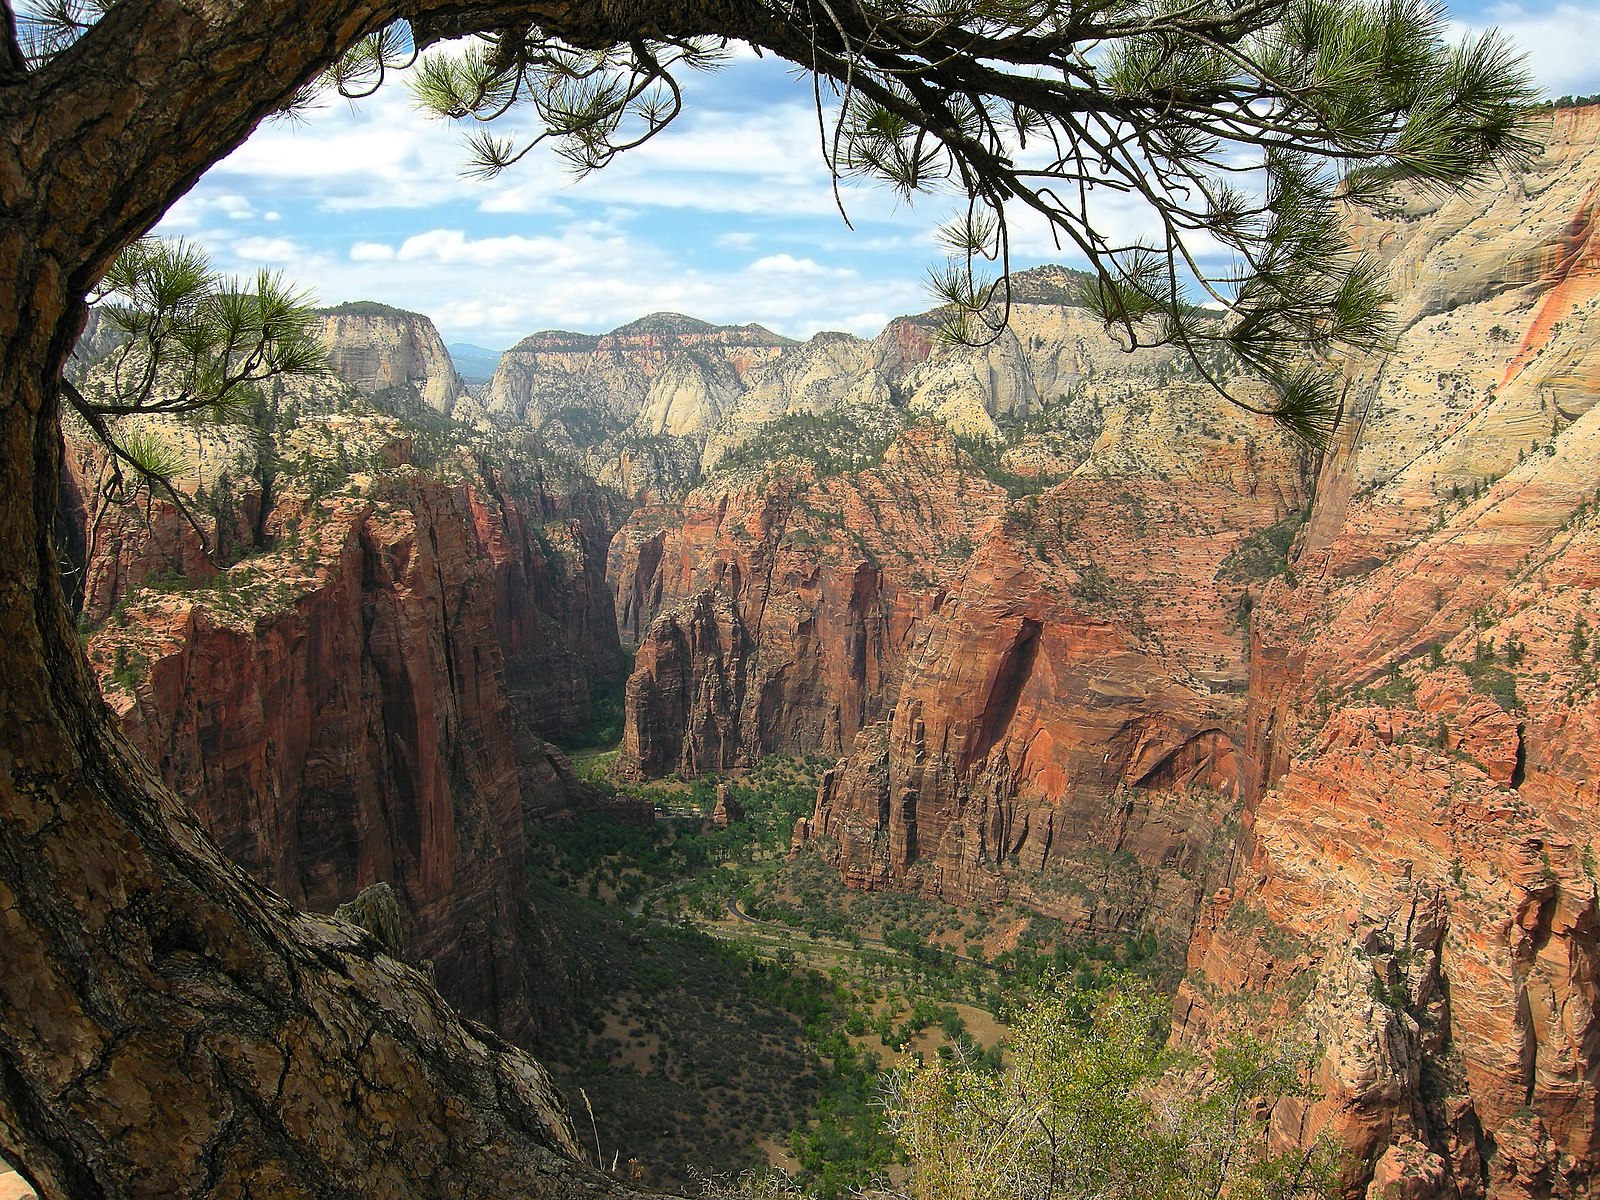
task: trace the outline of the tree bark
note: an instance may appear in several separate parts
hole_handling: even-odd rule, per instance
[[[107,1197],[575,1196],[626,1190],[582,1165],[570,1124],[543,1070],[523,1053],[457,1017],[424,979],[350,924],[295,911],[224,860],[185,807],[110,724],[85,665],[60,589],[51,536],[60,468],[59,375],[85,317],[85,296],[114,256],[283,101],[359,36],[404,14],[394,0],[123,0],[72,48],[34,72],[0,69],[0,762],[0,1146],[47,1200]]]

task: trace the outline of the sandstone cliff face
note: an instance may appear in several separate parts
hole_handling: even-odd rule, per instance
[[[1256,578],[1221,568],[1258,533],[1300,507],[1299,456],[1264,430],[1219,413],[1201,390],[1176,380],[1169,358],[1128,360],[1100,336],[1090,354],[1084,314],[1058,305],[1019,304],[1019,328],[999,347],[935,354],[924,322],[899,321],[874,343],[817,340],[772,366],[745,398],[774,397],[769,421],[802,377],[824,397],[855,387],[940,413],[941,424],[915,424],[892,443],[879,465],[818,477],[817,467],[786,460],[753,487],[721,471],[683,502],[638,512],[612,542],[611,567],[623,639],[638,644],[620,766],[625,775],[725,769],[776,751],[851,756],[830,777],[798,842],[818,838],[853,885],[910,888],[955,901],[1012,895],[1088,930],[1127,930],[1150,906],[1187,913],[1214,833],[1239,793],[1247,666],[1238,612]],[[954,446],[965,412],[979,432],[1006,430],[1011,446],[982,462]]]
[[[763,428],[783,416],[847,411],[858,421],[931,417],[960,433],[1006,443],[1039,469],[1065,474],[1084,462],[1100,430],[1101,407],[1118,408],[1149,390],[1158,377],[1179,378],[1184,372],[1178,357],[1165,348],[1125,354],[1107,337],[1102,326],[1073,301],[1070,273],[1052,266],[1019,273],[1015,280],[1010,324],[993,343],[979,347],[940,347],[935,315],[896,318],[871,342],[840,334],[819,334],[748,378],[744,392],[724,408],[717,424],[704,438],[703,468],[712,469],[725,454],[761,436]]]
[[[582,450],[627,431],[643,435],[684,435],[702,431],[715,422],[724,404],[739,393],[744,376],[781,354],[792,343],[758,326],[716,327],[681,315],[664,313],[647,317],[602,336],[553,331],[531,335],[504,353],[488,387],[484,406],[490,418],[529,425],[557,447]]]
[[[1020,273],[1015,280],[1011,326],[991,345],[979,348],[938,349],[934,315],[898,318],[873,340],[825,332],[798,344],[756,326],[714,326],[676,314],[655,314],[602,336],[553,331],[531,335],[505,354],[484,398],[482,420],[493,427],[530,427],[554,447],[583,456],[592,475],[644,504],[681,497],[697,478],[783,417],[848,412],[854,420],[882,426],[931,415],[959,432],[1010,442],[1023,441],[1041,468],[1063,473],[1083,462],[1097,432],[1100,407],[1128,397],[1132,380],[1144,392],[1158,373],[1172,379],[1185,373],[1178,356],[1165,349],[1124,355],[1072,298],[1073,275],[1060,268],[1046,267]],[[1018,430],[1030,423],[1037,428],[1019,440]]]
[[[629,685],[620,770],[629,776],[724,769],[774,753],[840,753],[862,727],[882,717],[894,696],[912,629],[932,608],[984,529],[1000,517],[1003,491],[968,475],[949,433],[924,427],[909,431],[887,449],[881,464],[858,474],[821,477],[805,468],[707,484],[682,502],[637,512],[611,543],[611,572],[623,640],[638,647]]]
[[[588,802],[567,761],[537,735],[581,726],[589,718],[588,681],[621,670],[610,603],[601,572],[606,516],[578,488],[520,467],[509,477],[480,460],[458,459],[424,474],[408,464],[412,440],[398,422],[372,415],[308,420],[282,441],[287,455],[352,454],[368,468],[326,498],[282,484],[249,555],[221,570],[200,554],[199,537],[168,504],[106,506],[93,483],[96,454],[76,449],[70,454],[90,533],[85,616],[110,615],[88,645],[105,693],[125,729],[233,859],[294,903],[327,912],[373,882],[388,881],[400,896],[411,951],[434,962],[441,988],[463,1011],[513,1037],[524,1036],[535,1017],[561,1007],[560,969],[525,942],[523,824],[527,815]],[[237,497],[253,514],[258,494]]]
[[[1346,1184],[1371,1196],[1565,1196],[1592,1192],[1600,1030],[1596,1023],[1596,744],[1595,485],[1600,476],[1594,325],[1600,284],[1593,239],[1600,118],[1594,109],[1554,114],[1547,153],[1528,175],[1466,197],[1412,203],[1358,234],[1394,271],[1400,319],[1396,351],[1355,368],[1354,412],[1320,470],[1314,506],[1284,577],[1258,571],[1264,531],[1301,503],[1292,456],[1188,401],[1180,368],[1156,356],[1125,371],[1068,309],[1023,301],[1010,335],[981,350],[936,353],[919,321],[899,322],[874,343],[818,338],[760,373],[708,436],[705,465],[764,435],[775,417],[852,402],[871,415],[910,410],[1005,440],[1004,471],[1062,480],[1016,502],[990,492],[969,512],[958,564],[926,573],[936,602],[894,608],[903,635],[860,642],[855,607],[811,600],[801,580],[833,578],[828,558],[784,540],[795,492],[746,491],[717,473],[679,509],[660,505],[620,534],[611,554],[623,634],[639,643],[624,761],[636,773],[736,765],[778,746],[831,751],[852,721],[818,722],[828,696],[860,729],[796,838],[822,847],[856,886],[909,888],[955,900],[1009,895],[1098,933],[1154,922],[1183,940],[1213,852],[1227,859],[1228,885],[1201,911],[1178,1015],[1185,1037],[1290,1022],[1319,1040],[1321,1099],[1310,1113],[1279,1112],[1279,1130],[1330,1128],[1356,1153]],[[839,472],[824,492],[881,594],[898,579],[881,561],[883,507],[864,520],[842,497],[891,470]],[[812,645],[870,645],[869,670],[817,672]],[[1247,798],[1236,845],[1214,837],[1239,795]],[[769,638],[765,606],[799,612]],[[938,506],[969,487],[948,476]],[[910,505],[897,510],[906,528],[926,520]],[[1238,624],[1250,589],[1249,643]],[[800,492],[824,485],[801,468]]]
[[[1244,495],[1224,482],[1075,478],[1010,507],[916,631],[892,713],[884,727],[867,731],[823,785],[814,815],[796,833],[801,844],[815,838],[854,887],[907,889],[954,902],[1008,897],[1095,934],[1124,932],[1147,922],[1181,934],[1215,852],[1213,837],[1237,804],[1245,710],[1246,654],[1237,618],[1246,586],[1220,566],[1295,502],[1293,460],[1274,459]],[[1217,460],[1243,458],[1242,445],[1212,447]],[[1230,480],[1247,467],[1217,461],[1217,475]]]
[[[1600,110],[1557,112],[1542,162],[1506,187],[1413,210],[1361,232],[1399,268],[1403,330],[1397,350],[1358,382],[1365,418],[1326,463],[1291,587],[1278,583],[1256,610],[1247,757],[1249,799],[1235,874],[1199,922],[1178,1013],[1189,1037],[1288,1020],[1319,1040],[1321,1100],[1310,1115],[1356,1151],[1347,1184],[1370,1195],[1531,1197],[1592,1194],[1600,1069],[1595,839],[1600,832],[1600,706],[1593,649],[1600,540],[1594,509],[1600,459],[1594,364],[1600,283],[1589,238],[1600,155]]]
[[[338,378],[365,393],[376,394],[398,389],[414,395],[422,404],[436,412],[448,415],[466,392],[440,336],[429,317],[369,302],[356,302],[323,312],[323,338],[329,349],[329,367]]]

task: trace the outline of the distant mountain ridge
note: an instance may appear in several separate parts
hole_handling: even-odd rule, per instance
[[[446,348],[462,381],[473,386],[485,384],[491,379],[503,352],[466,342],[447,343]]]

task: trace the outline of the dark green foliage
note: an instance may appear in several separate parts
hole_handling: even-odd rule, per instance
[[[1521,664],[1527,653],[1527,647],[1514,631],[1507,634],[1503,643],[1503,651],[1506,663],[1510,667],[1515,667]]]
[[[589,683],[589,700],[590,712],[588,724],[581,730],[559,733],[553,737],[554,743],[566,750],[576,750],[614,747],[621,741],[625,711],[624,705],[627,675],[631,672],[631,660],[617,679],[593,681]]]
[[[786,1139],[801,1163],[806,1191],[832,1199],[876,1180],[893,1152],[878,1099],[879,1062],[847,1039],[845,1024],[862,1021],[859,1002],[848,989],[780,954],[777,961],[707,937],[693,928],[630,916],[621,908],[578,898],[602,882],[623,903],[685,903],[701,912],[720,913],[757,855],[777,853],[798,814],[810,810],[818,769],[771,761],[749,779],[732,784],[746,820],[726,830],[711,830],[700,816],[667,817],[648,827],[591,815],[533,826],[528,832],[535,907],[560,929],[561,956],[579,972],[584,1006],[574,1026],[551,1031],[543,1052],[584,1123],[581,1087],[595,1111],[603,1155],[639,1158],[657,1182],[686,1184],[694,1171],[731,1172],[761,1164],[751,1135]],[[707,781],[669,792],[677,805],[711,810],[716,786]],[[626,1012],[627,1037],[605,1033],[601,1015]],[[623,1064],[649,1051],[647,1071]],[[926,1024],[947,1015],[936,1007]]]
[[[1259,583],[1288,572],[1288,556],[1295,538],[1309,515],[1308,509],[1291,513],[1272,525],[1254,533],[1227,555],[1219,566],[1216,577],[1219,581],[1233,583]]]
[[[115,649],[112,679],[115,684],[126,691],[133,692],[139,683],[148,675],[150,663],[147,655],[137,650],[130,652],[126,646],[118,645]]]
[[[1403,674],[1400,662],[1390,662],[1385,668],[1385,682],[1367,687],[1356,697],[1358,702],[1386,707],[1409,706],[1415,703],[1416,685],[1411,678]]]
[[[665,815],[645,826],[592,816],[579,820],[547,822],[530,830],[529,856],[545,876],[585,886],[590,878],[598,875],[622,905],[630,904],[644,894],[671,887],[658,901],[678,900],[716,912],[743,887],[743,878],[724,864],[747,864],[787,846],[796,819],[812,811],[822,764],[773,759],[744,779],[730,781],[730,795],[742,808],[745,819],[724,829],[711,828],[706,821],[715,805],[716,779],[696,779],[686,790],[661,794],[678,808],[698,815]]]
[[[888,445],[904,426],[890,422],[867,422],[841,408],[821,414],[801,413],[788,414],[761,427],[753,437],[727,452],[715,463],[712,473],[718,475],[747,470],[770,472],[785,462],[799,461],[810,464],[820,478],[855,472],[880,464]]]
[[[1061,481],[1062,477],[1045,474],[1026,475],[1012,470],[1004,465],[1005,443],[974,435],[958,434],[955,440],[970,469],[1002,488],[1014,499],[1038,495]]]
[[[550,422],[560,425],[574,444],[580,448],[596,446],[618,431],[605,421],[602,416],[587,406],[574,404],[560,407],[550,415]]]
[[[1107,572],[1093,561],[1086,561],[1076,567],[1076,577],[1070,585],[1070,592],[1078,600],[1091,604],[1105,604],[1117,600],[1117,583]]]
[[[1506,712],[1516,712],[1521,708],[1516,689],[1516,674],[1490,660],[1479,659],[1459,665],[1472,681],[1475,690],[1492,699]]]
[[[407,311],[384,303],[368,300],[346,301],[331,307],[316,309],[317,315],[350,316],[372,316],[396,318],[409,317],[417,315]]]
[[[560,959],[582,993],[582,1006],[568,1023],[542,1029],[534,1048],[565,1093],[586,1150],[598,1139],[604,1166],[638,1160],[653,1183],[686,1186],[698,1172],[735,1172],[766,1163],[753,1138],[781,1139],[804,1121],[821,1091],[824,1068],[806,1042],[803,1017],[813,989],[804,981],[772,980],[777,967],[746,956],[696,930],[648,922],[576,896],[535,878],[532,902],[558,933]]]
[[[808,1191],[827,1200],[834,1200],[882,1185],[885,1169],[897,1158],[895,1142],[888,1130],[882,1096],[881,1062],[872,1051],[862,1051],[835,1029],[819,1041],[818,1049],[830,1059],[831,1068],[823,1080],[811,1123],[792,1132],[789,1145],[804,1173],[801,1181]]]

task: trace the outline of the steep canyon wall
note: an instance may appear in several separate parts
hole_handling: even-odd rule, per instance
[[[85,443],[69,444],[62,524],[78,557],[77,582],[91,661],[123,729],[194,808],[229,857],[296,904],[328,912],[373,882],[388,881],[398,893],[410,953],[433,962],[441,988],[462,1011],[514,1038],[563,1005],[561,964],[547,961],[525,911],[523,824],[528,815],[586,805],[594,799],[544,738],[588,723],[590,681],[620,678],[622,663],[602,561],[613,515],[591,486],[543,466],[460,449],[420,470],[413,430],[355,397],[302,396],[265,472],[254,435],[224,426],[173,430],[191,460],[195,509],[210,547],[169,502],[109,503],[104,457]],[[412,381],[424,398],[433,384]]]
[[[1327,463],[1316,509],[1294,566],[1295,586],[1277,582],[1256,608],[1247,755],[1249,801],[1234,875],[1208,906],[1195,933],[1177,1019],[1190,1038],[1291,1021],[1321,1047],[1313,1125],[1332,1129],[1354,1153],[1348,1184],[1373,1196],[1566,1196],[1592,1193],[1600,1079],[1594,842],[1600,810],[1600,710],[1594,654],[1600,418],[1596,413],[1600,280],[1592,237],[1594,184],[1600,176],[1600,110],[1556,112],[1544,155],[1528,174],[1467,197],[1420,203],[1360,231],[1402,282],[1398,348],[1357,377],[1361,422]]]

